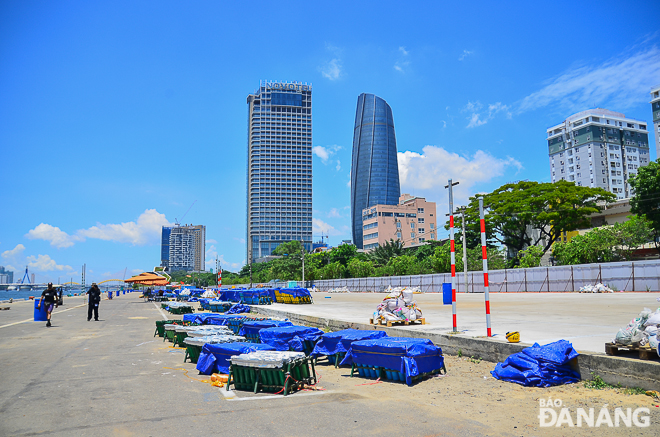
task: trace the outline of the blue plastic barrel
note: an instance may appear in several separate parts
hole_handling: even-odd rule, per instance
[[[119,297],[120,293],[120,291],[117,291],[117,297]]]
[[[122,294],[125,295],[126,293],[126,291],[124,290],[122,290]]]
[[[113,296],[113,292],[112,291],[108,291],[108,299],[110,299],[111,300]]]
[[[44,302],[39,310],[37,307],[40,303],[40,299],[35,299],[34,314],[34,321],[47,321],[47,310],[46,308],[47,306]]]
[[[451,305],[452,303],[452,288],[451,283],[443,283],[443,305]]]

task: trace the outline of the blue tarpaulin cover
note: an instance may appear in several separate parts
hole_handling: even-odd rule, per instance
[[[370,366],[377,366],[404,373],[408,385],[412,385],[412,378],[421,374],[438,370],[444,368],[444,359],[441,348],[434,345],[430,339],[424,339],[397,337],[384,337],[376,340],[363,340],[353,342],[341,364],[343,365],[360,364]]]
[[[356,341],[386,337],[388,336],[384,331],[370,330],[371,331],[351,329],[347,329],[339,331],[323,334],[321,338],[316,345],[311,355],[315,356],[334,355],[338,353],[346,353],[350,348],[352,343]]]
[[[183,321],[186,322],[194,323],[195,319],[198,315],[199,314],[189,313],[183,315]]]
[[[317,328],[306,327],[302,326],[285,326],[283,327],[267,328],[259,331],[259,336],[262,343],[272,345],[277,351],[296,351],[301,352],[305,350],[305,341],[315,342],[323,335],[323,331]],[[310,346],[307,353],[309,353]]]
[[[233,314],[248,313],[252,310],[251,309],[248,305],[240,304],[235,304],[225,313],[228,314]]]
[[[220,289],[218,292],[218,298],[223,300],[225,301],[236,302],[240,302],[240,292],[244,291],[244,289]]]
[[[239,315],[228,315],[216,313],[198,313],[194,319],[193,318],[193,323],[199,324],[212,325],[227,325],[229,319],[240,317],[244,317]]]
[[[289,321],[263,320],[258,321],[253,321],[245,322],[240,329],[238,335],[245,336],[253,335],[257,335],[260,330],[267,328],[279,327],[292,326],[293,324]]]
[[[579,355],[573,348],[571,343],[566,340],[561,340],[542,346],[536,343],[532,347],[526,348],[521,352],[511,355],[502,363],[498,363],[491,373],[495,378],[525,386],[547,387],[551,386],[578,382],[580,378],[579,372],[573,369],[569,362]]]
[[[309,290],[303,288],[297,287],[299,288],[282,288],[278,291],[283,294],[288,294],[294,297],[307,297],[307,296],[311,297]]]
[[[268,345],[243,342],[237,342],[235,343],[207,344],[203,345],[197,364],[196,368],[201,374],[209,375],[212,373],[229,373],[230,357],[259,350],[274,350],[274,347]]]

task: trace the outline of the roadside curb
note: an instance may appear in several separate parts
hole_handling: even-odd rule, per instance
[[[292,322],[320,328],[328,328],[333,330],[352,329],[385,331],[390,336],[418,338],[428,338],[443,349],[444,354],[457,355],[460,349],[462,355],[467,357],[474,356],[490,362],[502,362],[510,355],[521,351],[532,344],[518,343],[506,343],[486,338],[476,338],[459,335],[440,334],[402,328],[378,326],[362,323],[357,323],[293,313],[282,310],[261,306],[250,306],[253,310],[262,315],[284,318],[288,318]],[[660,361],[647,361],[631,358],[609,356],[605,354],[590,352],[580,352],[578,359],[578,365],[582,380],[592,380],[592,373],[599,376],[606,382],[613,385],[619,384],[624,387],[638,387],[648,390],[660,390]]]

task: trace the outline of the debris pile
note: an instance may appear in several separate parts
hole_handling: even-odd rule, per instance
[[[658,342],[659,344],[658,333],[660,330],[660,308],[654,312],[648,308],[644,308],[637,317],[633,318],[626,327],[619,330],[613,342],[625,346],[642,347],[648,345],[653,349],[658,350]]]
[[[374,322],[375,324],[378,320],[389,321],[413,321],[422,318],[422,311],[416,306],[416,301],[412,300],[414,291],[420,289],[416,287],[412,288],[400,287],[396,288],[388,287],[389,292],[383,301],[378,305]]]
[[[334,288],[328,291],[328,293],[351,293],[347,286],[343,286],[345,287],[340,287]]]
[[[601,283],[596,283],[598,284],[592,285],[590,284],[580,288],[578,292],[585,293],[612,293],[615,291],[607,286]]]

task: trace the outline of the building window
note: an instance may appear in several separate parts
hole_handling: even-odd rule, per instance
[[[418,208],[418,214],[423,214],[424,212],[424,208]]]
[[[411,232],[410,236],[411,234],[411,238],[415,238],[415,233],[413,232]]]
[[[410,224],[411,229],[415,229],[415,224],[416,223],[412,222]]]
[[[401,228],[401,222],[398,222],[397,220],[396,224],[396,228],[399,229]]]
[[[435,225],[433,224],[435,223],[430,223],[430,229],[433,230]]]
[[[402,236],[401,232],[397,232],[397,239],[401,239],[402,237]]]
[[[424,223],[424,218],[418,218],[418,223]]]

